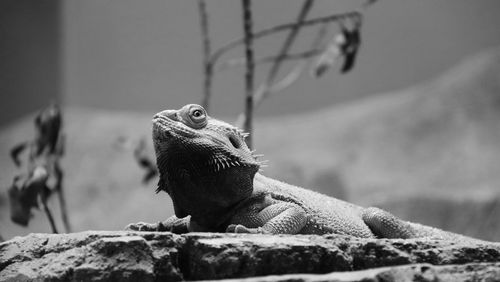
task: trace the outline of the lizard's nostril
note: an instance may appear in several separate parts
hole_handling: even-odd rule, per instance
[[[165,110],[163,111],[158,113],[153,116],[153,119],[167,118],[173,120],[178,121],[177,115],[177,111],[175,110]]]
[[[174,120],[178,121],[178,117],[177,112],[176,110],[166,110],[162,112],[163,115],[173,120]]]

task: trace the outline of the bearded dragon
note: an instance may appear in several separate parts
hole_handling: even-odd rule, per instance
[[[287,234],[339,234],[365,238],[425,238],[468,241],[476,239],[400,219],[388,212],[374,207],[366,208],[315,192],[266,177],[258,172],[261,164],[245,143],[246,133],[227,123],[208,116],[204,108],[195,104],[189,104],[178,110],[165,110],[154,115],[152,134],[160,178],[157,191],[166,191],[173,201],[175,215],[163,222],[154,224],[140,223],[128,225],[127,229],[143,231],[170,231],[178,233],[191,232],[219,232]]]

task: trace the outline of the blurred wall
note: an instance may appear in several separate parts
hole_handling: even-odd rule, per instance
[[[2,102],[0,106],[1,122],[46,104],[47,99],[57,98],[61,88],[65,102],[72,106],[88,106],[109,109],[147,111],[152,113],[165,108],[174,108],[201,101],[202,67],[198,14],[195,0],[64,0],[2,0],[0,4],[1,39],[0,92]],[[316,80],[304,75],[296,84],[266,101],[257,111],[257,115],[293,113],[312,110],[374,94],[404,88],[432,78],[459,62],[462,58],[500,44],[500,0],[424,0],[416,1],[382,0],[367,10],[363,36],[363,44],[357,65],[353,72],[344,76],[329,72],[323,79]],[[243,69],[237,68],[216,74],[211,115],[235,115],[243,109]],[[217,46],[242,35],[240,2],[231,0],[208,1],[213,46]],[[294,20],[302,1],[294,0],[258,1],[254,2],[255,30]],[[320,16],[356,8],[363,1],[341,0],[316,0],[310,16]],[[272,55],[279,49],[283,39],[282,35],[257,42],[257,56]],[[299,46],[306,46],[314,33],[309,32],[300,37]],[[227,59],[244,56],[242,50],[238,49],[223,58]],[[258,67],[257,76],[261,79],[266,75],[267,67]],[[63,72],[58,73],[61,59]],[[59,3],[63,9],[58,16]],[[291,68],[293,64],[287,64],[285,70]]]
[[[60,1],[56,0],[1,0],[0,6],[0,126],[8,123],[9,121],[45,106],[52,101],[57,101],[60,97],[60,23],[59,19]]]
[[[200,102],[202,75],[201,43],[196,1],[176,0],[169,1],[159,0],[69,0],[64,2],[65,38],[65,92],[69,104],[154,112],[167,108],[176,108],[188,103]],[[311,110],[373,94],[407,87],[431,78],[451,67],[464,57],[500,44],[500,0],[424,0],[416,1],[382,0],[366,11],[366,25],[363,30],[363,45],[357,66],[353,72],[344,76],[330,73],[323,79],[315,80],[306,75],[298,83],[263,104],[257,114],[279,114]],[[231,0],[208,1],[213,46],[217,46],[242,35],[240,2]],[[243,110],[243,69],[237,68],[217,74],[215,81],[212,114],[234,115]],[[295,19],[302,1],[275,0],[271,1],[254,1],[255,30]],[[325,15],[358,7],[362,1],[343,0],[339,1],[327,1],[317,0],[310,16]],[[257,42],[257,55],[273,54],[279,49],[283,36]],[[243,57],[241,48],[224,58]],[[258,77],[262,78],[267,68],[258,68]],[[305,35],[301,46],[309,44],[304,40],[312,38]]]

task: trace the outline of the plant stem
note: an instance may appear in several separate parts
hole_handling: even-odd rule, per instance
[[[212,89],[213,69],[213,65],[210,59],[211,51],[211,44],[209,34],[209,30],[208,15],[205,0],[198,0],[198,8],[200,20],[200,28],[203,44],[203,64],[204,74],[203,95],[202,106],[209,112],[210,101]]]
[[[46,200],[47,199],[44,199],[41,201],[44,212],[45,212],[51,226],[52,232],[55,234],[59,233],[58,232],[55,223],[54,219],[50,210],[47,205]]]
[[[251,134],[247,137],[246,142],[250,150],[252,147],[252,124],[254,103],[253,99],[254,87],[254,67],[253,48],[252,17],[251,4],[251,0],[242,0],[243,16],[244,43],[245,47],[246,68],[245,79],[245,114],[246,118],[244,122],[244,130]]]
[[[340,14],[335,14],[323,17],[316,18],[302,22],[301,27],[305,27],[315,25],[321,23],[336,21],[346,18],[357,17],[361,17],[361,13],[354,11]],[[253,40],[257,39],[290,29],[294,28],[298,24],[294,23],[288,23],[280,25],[265,29],[253,34]],[[212,55],[210,60],[213,65],[215,65],[216,61],[226,52],[244,43],[244,38],[240,38],[229,42],[215,51]]]
[[[305,0],[297,18],[296,22],[292,28],[291,28],[290,32],[285,40],[281,49],[269,72],[268,76],[265,83],[265,87],[264,91],[259,92],[255,98],[254,102],[256,106],[260,104],[263,99],[269,95],[270,91],[268,91],[269,87],[273,84],[276,78],[281,67],[283,61],[288,52],[293,44],[306,17],[313,5],[314,0]]]
[[[68,215],[65,198],[62,184],[64,175],[62,170],[59,165],[58,160],[56,160],[54,164],[54,168],[55,176],[56,179],[55,190],[58,195],[60,206],[62,219],[66,232],[71,232],[71,226],[69,220]]]
[[[311,58],[316,56],[320,54],[325,50],[322,49],[313,49],[309,50],[292,54],[288,54],[281,56],[282,60],[290,61],[293,60],[299,60]],[[229,68],[239,66],[245,64],[245,58],[235,58],[223,63],[218,67],[216,71],[223,71]],[[254,61],[256,65],[269,63],[273,63],[277,60],[278,56],[274,55],[265,57],[255,58]]]

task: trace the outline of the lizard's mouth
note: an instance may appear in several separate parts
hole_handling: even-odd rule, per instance
[[[184,137],[191,138],[199,135],[193,130],[181,122],[178,117],[175,110],[170,113],[167,111],[163,112],[155,115],[152,120],[153,124],[153,134],[154,138],[162,137],[167,138],[171,136],[172,134],[176,134],[180,135]]]

